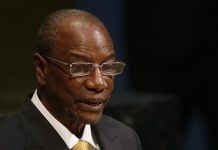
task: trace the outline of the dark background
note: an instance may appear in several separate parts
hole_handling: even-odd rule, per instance
[[[128,1],[127,22],[127,28],[128,58],[130,65],[130,85],[133,90],[150,92],[158,94],[165,93],[176,95],[180,98],[180,134],[185,143],[182,148],[193,149],[218,149],[217,144],[217,98],[217,14],[216,1],[212,0],[205,1],[189,0],[182,1],[148,1],[144,3]],[[194,139],[190,139],[193,143],[187,141],[188,136],[197,137]],[[197,136],[194,136],[186,132],[191,132]],[[189,130],[190,126],[192,126],[192,130]],[[193,120],[195,125],[191,124]],[[202,126],[198,125],[199,122]],[[200,145],[201,147],[195,146]]]
[[[1,32],[0,39],[1,42],[0,47],[0,110],[0,114],[7,114],[17,110],[29,92],[32,92],[35,88],[35,80],[32,62],[32,56],[34,52],[36,52],[35,46],[38,29],[44,17],[50,12],[60,8],[67,8],[72,7],[72,0],[64,0],[60,1],[56,0],[46,0],[46,2],[42,0],[32,1],[25,0],[15,1],[8,1],[4,0],[0,2],[0,34]]]
[[[110,31],[115,44],[118,58],[126,62],[127,66],[123,75],[119,76],[116,80],[115,90],[110,104],[105,112],[133,127],[139,135],[144,149],[153,150],[177,150],[181,149],[188,150],[207,150],[218,149],[216,143],[218,133],[217,128],[218,124],[217,111],[217,17],[217,3],[215,0],[201,1],[194,0],[172,1],[149,1],[113,0],[107,1],[95,0],[90,2],[89,0],[67,0],[57,1],[59,0],[33,1],[22,0],[18,1],[0,1],[0,34],[1,48],[0,63],[0,116],[6,116],[13,113],[18,110],[28,93],[33,92],[35,88],[35,81],[34,72],[32,64],[32,55],[35,51],[35,44],[39,26],[45,16],[56,9],[73,7],[80,8],[90,11],[97,16],[103,21]]]

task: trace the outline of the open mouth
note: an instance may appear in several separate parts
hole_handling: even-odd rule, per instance
[[[101,111],[103,109],[104,103],[102,102],[95,102],[87,101],[83,101],[78,103],[80,109],[87,111]]]
[[[93,106],[97,106],[103,103],[101,102],[84,102],[85,104]]]

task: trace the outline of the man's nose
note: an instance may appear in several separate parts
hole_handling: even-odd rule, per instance
[[[101,92],[107,87],[107,83],[104,79],[102,73],[101,75],[101,71],[99,67],[95,67],[91,74],[88,76],[85,85],[86,83],[86,88],[90,90],[92,90],[96,92]]]

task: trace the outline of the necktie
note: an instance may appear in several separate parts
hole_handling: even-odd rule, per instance
[[[80,139],[77,143],[71,150],[96,150],[92,145],[85,141],[81,140]]]

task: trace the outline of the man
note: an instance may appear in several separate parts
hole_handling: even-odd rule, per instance
[[[134,131],[122,123],[102,114],[104,108],[110,97],[113,87],[114,75],[121,74],[125,64],[116,60],[112,40],[106,28],[99,19],[87,12],[73,9],[59,10],[46,17],[39,31],[38,42],[37,46],[38,52],[34,54],[33,62],[38,85],[34,94],[28,98],[21,110],[15,115],[1,122],[0,127],[0,149],[3,150],[63,150],[76,149],[78,141],[82,141],[89,145],[92,149],[109,150],[141,150],[141,146],[138,137]],[[82,147],[77,149],[85,150]]]

